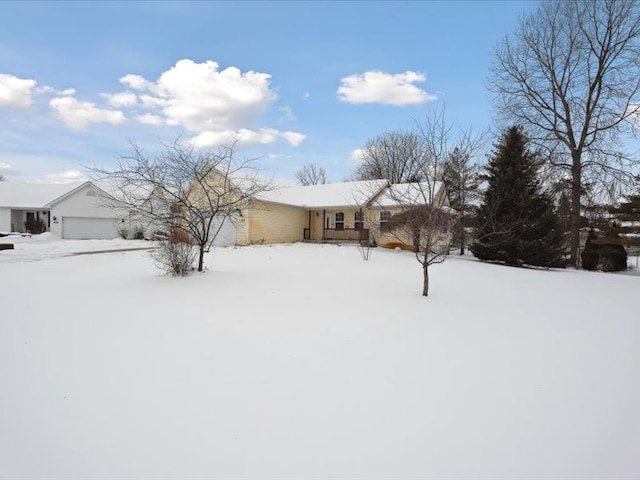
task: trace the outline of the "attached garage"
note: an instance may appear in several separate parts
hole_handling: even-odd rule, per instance
[[[80,186],[70,191],[51,202],[46,206],[50,208],[51,228],[51,233],[65,239],[113,239],[119,237],[118,231],[128,219],[128,212],[111,206],[105,199],[109,195],[92,182],[86,182]]]
[[[236,245],[237,226],[235,222],[230,216],[225,219],[223,218],[214,218],[213,232],[215,232],[219,229],[218,233],[212,245],[219,247],[232,246]]]
[[[69,239],[113,239],[118,237],[118,218],[102,218],[80,217],[62,217],[62,238]]]

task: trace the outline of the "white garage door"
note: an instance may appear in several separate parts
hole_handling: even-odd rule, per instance
[[[213,243],[214,246],[224,247],[225,246],[234,246],[236,243],[236,222],[231,218],[223,219],[216,218],[213,225],[212,230],[215,233],[222,222],[222,225]]]
[[[75,217],[63,217],[62,222],[62,237],[66,239],[113,239],[119,236],[117,231],[118,219],[114,218],[97,218]]]

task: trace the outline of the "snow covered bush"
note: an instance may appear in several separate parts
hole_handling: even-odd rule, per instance
[[[168,239],[160,242],[159,247],[152,252],[152,255],[159,268],[168,274],[175,276],[188,276],[194,269],[194,265],[197,255],[197,250],[193,244],[188,233],[181,229],[177,228],[173,229]]]

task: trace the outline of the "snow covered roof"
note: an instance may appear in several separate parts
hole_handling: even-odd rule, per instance
[[[393,184],[380,195],[373,203],[375,206],[386,207],[392,207],[414,205],[424,205],[426,201],[430,201],[431,195],[437,195],[444,186],[442,182],[436,182],[432,184],[427,182],[411,183]]]
[[[369,180],[367,181],[346,182],[308,186],[295,186],[276,189],[259,194],[256,199],[263,201],[282,204],[302,207],[310,209],[343,207],[365,205],[388,185],[388,180]]]
[[[0,207],[22,209],[43,209],[48,204],[60,197],[74,190],[88,182],[78,182],[63,184],[24,183],[0,182]]]

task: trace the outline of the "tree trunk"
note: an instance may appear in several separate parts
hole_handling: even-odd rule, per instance
[[[580,264],[579,250],[580,244],[581,203],[581,157],[580,152],[572,151],[572,193],[571,214],[570,247],[570,264],[576,268],[579,268]]]
[[[425,262],[423,265],[423,290],[422,295],[426,297],[428,296],[429,285],[428,264],[425,258]]]
[[[205,246],[200,244],[199,249],[198,267],[197,270],[198,272],[202,272],[203,270],[203,259],[205,251]]]
[[[459,220],[460,222],[459,230],[460,250],[460,255],[463,256],[465,252],[465,227],[464,229],[465,221],[465,217],[463,212]]]

